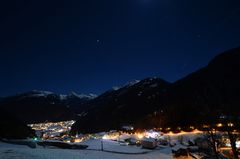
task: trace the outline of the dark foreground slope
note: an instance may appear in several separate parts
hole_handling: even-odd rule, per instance
[[[2,109],[0,109],[0,139],[3,138],[17,139],[21,139],[29,137],[33,137],[35,134],[35,133],[31,128],[27,126],[18,119],[16,118],[10,113]]]

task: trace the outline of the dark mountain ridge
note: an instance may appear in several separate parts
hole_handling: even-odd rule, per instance
[[[217,56],[205,67],[174,83],[169,90],[169,92],[167,95],[167,103],[169,112],[172,112],[171,116],[175,115],[175,122],[179,124],[182,122],[186,123],[190,121],[194,118],[198,119],[196,122],[200,122],[198,120],[202,120],[208,116],[217,116],[221,114],[234,114],[239,115],[240,111],[239,105],[240,103],[240,93],[239,95],[240,87],[240,83],[239,85],[240,78],[239,74],[240,70],[240,48],[236,48],[223,53]],[[187,114],[186,111],[192,112],[191,115]],[[180,117],[178,121],[176,117]]]
[[[167,87],[168,87],[169,83],[159,78],[147,78],[133,85],[124,87],[115,91],[107,92],[101,95],[97,98],[87,103],[88,110],[86,114],[80,118],[78,122],[81,126],[81,132],[109,130],[107,129],[112,128],[117,128],[121,125],[125,123],[130,124],[136,123],[140,116],[145,116],[149,113],[155,111],[158,107],[161,96],[159,94],[163,93]],[[146,105],[152,106],[146,109]]]
[[[153,79],[149,78],[141,81],[129,87],[124,87],[116,91],[107,92],[95,99],[87,103],[89,109],[87,113],[76,122],[73,126],[73,132],[85,132],[102,131],[112,129],[119,129],[122,124],[131,124],[138,128],[173,126],[172,127],[182,126],[197,125],[210,121],[218,116],[222,114],[229,114],[240,115],[240,110],[239,106],[240,102],[240,76],[238,75],[240,71],[240,48],[236,48],[225,52],[217,56],[205,67],[172,84],[158,78]]]

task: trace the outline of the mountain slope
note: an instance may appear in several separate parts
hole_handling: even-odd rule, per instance
[[[174,83],[169,90],[169,92],[167,95],[167,100],[166,105],[168,105],[168,116],[174,116],[176,121],[172,121],[169,119],[171,125],[174,125],[174,123],[183,124],[194,124],[191,119],[196,119],[194,123],[198,123],[203,120],[207,120],[211,121],[213,116],[213,118],[222,114],[231,114],[240,115],[240,110],[239,106],[240,102],[240,78],[239,74],[240,70],[240,48],[236,48],[223,53],[217,56],[205,67]]]
[[[172,127],[183,126],[198,125],[202,123],[211,121],[215,118],[222,114],[229,114],[240,115],[240,110],[239,106],[240,102],[240,76],[238,75],[240,71],[240,48],[236,48],[223,53],[217,56],[205,67],[172,84],[170,84],[158,78],[152,79],[145,79],[129,87],[124,87],[115,91],[110,91],[105,93],[87,104],[89,109],[73,126],[73,131],[88,132],[100,131],[118,128],[123,124],[132,124],[136,127],[151,127],[174,126]]]
[[[81,117],[78,121],[73,127],[73,131],[88,132],[96,131],[100,131],[119,128],[122,124],[134,124],[138,122],[140,118],[144,117],[148,114],[153,112],[161,107],[160,102],[162,100],[160,94],[164,93],[169,85],[169,83],[159,78],[148,78],[136,83],[132,85],[127,85],[117,90],[113,91],[108,91],[98,97],[87,104],[89,109],[85,115]]]

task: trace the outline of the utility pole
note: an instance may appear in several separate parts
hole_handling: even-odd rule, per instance
[[[103,151],[103,140],[101,140],[101,151]]]

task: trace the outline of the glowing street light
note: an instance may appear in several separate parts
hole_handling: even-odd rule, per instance
[[[230,127],[233,127],[233,123],[228,123],[229,128]]]
[[[224,125],[221,123],[216,124],[217,127],[222,127]]]

